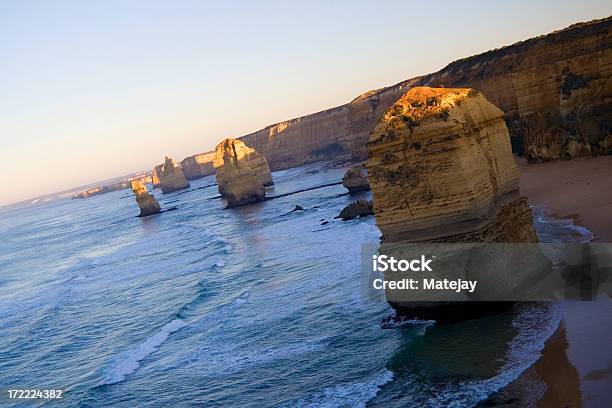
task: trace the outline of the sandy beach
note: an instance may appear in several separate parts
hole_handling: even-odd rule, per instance
[[[522,388],[525,383],[542,382],[547,386],[536,406],[545,408],[560,407],[612,407],[612,396],[609,391],[612,387],[612,350],[609,345],[612,340],[612,300],[604,295],[594,301],[562,301],[562,320],[556,333],[547,342],[540,360],[507,390]],[[575,224],[586,227],[594,233],[596,242],[612,242],[612,156],[595,158],[586,158],[529,165],[519,160],[521,172],[521,193],[528,196],[530,204],[544,206],[550,213],[563,218],[571,218]]]

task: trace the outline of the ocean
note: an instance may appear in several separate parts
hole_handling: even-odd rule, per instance
[[[512,381],[537,360],[546,339],[556,330],[560,317],[558,306],[524,303],[501,315],[450,325],[421,322],[400,329],[382,330],[379,322],[393,311],[386,303],[363,297],[360,255],[362,243],[377,243],[380,234],[372,217],[343,222],[334,218],[344,206],[358,198],[370,198],[370,192],[350,197],[339,184],[287,195],[283,194],[338,182],[347,168],[334,163],[320,163],[272,173],[276,184],[268,190],[268,196],[283,196],[252,205],[226,210],[214,184],[214,175],[191,182],[190,190],[163,195],[153,190],[163,209],[177,208],[151,217],[137,218],[138,208],[129,189],[80,200],[60,200],[0,212],[0,406],[15,407],[337,407],[474,406]],[[541,241],[589,239],[590,232],[565,220],[551,218],[541,209],[535,208],[534,218]],[[62,389],[62,400],[8,400],[7,389]],[[292,211],[299,204],[305,211]]]

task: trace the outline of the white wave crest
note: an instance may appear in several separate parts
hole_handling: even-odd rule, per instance
[[[140,366],[140,362],[145,358],[154,352],[168,339],[169,335],[177,331],[187,325],[186,321],[179,319],[175,319],[165,325],[158,331],[125,355],[109,372],[105,379],[104,384],[114,384],[125,380],[126,376],[134,373]]]

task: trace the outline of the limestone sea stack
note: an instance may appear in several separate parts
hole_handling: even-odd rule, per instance
[[[342,183],[345,188],[351,193],[355,193],[365,191],[369,191],[370,187],[368,181],[366,177],[360,169],[356,168],[348,169],[342,179]]]
[[[238,140],[230,139],[226,139],[217,145],[213,164],[216,170],[216,177],[220,194],[226,199],[228,208],[234,207],[250,203],[261,201],[265,199],[265,189],[262,179],[271,181],[269,174],[265,175],[265,169],[260,160],[250,160],[250,158],[255,156],[248,154],[251,149]]]
[[[183,173],[181,167],[170,157],[166,156],[164,164],[161,167],[159,173],[159,185],[163,193],[168,193],[183,189],[189,188],[190,185]]]
[[[140,210],[139,216],[143,217],[159,213],[161,210],[160,206],[158,202],[153,196],[149,194],[145,185],[141,180],[131,180],[131,187],[135,197]]]
[[[530,209],[518,189],[519,171],[512,155],[509,136],[502,111],[486,99],[483,94],[470,89],[416,87],[409,90],[385,113],[370,136],[367,163],[377,225],[383,234],[381,252],[393,247],[392,243],[520,243],[537,242]],[[483,302],[466,302],[459,308],[455,302],[434,302],[430,304],[406,301],[387,291],[387,301],[402,315],[423,318],[450,319],[449,309],[455,319],[493,311],[505,302],[485,306]],[[485,285],[499,290],[500,296],[510,293],[528,277],[529,267],[522,271],[506,271],[502,267],[491,270],[486,268],[470,272]],[[538,268],[545,263],[541,254],[528,246],[519,254],[527,264]]]
[[[155,166],[152,171],[152,177],[151,175],[152,181],[152,187],[155,188],[159,188],[160,184],[160,180],[161,170],[163,166],[163,163],[159,165]]]

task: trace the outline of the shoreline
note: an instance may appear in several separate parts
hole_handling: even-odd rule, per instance
[[[606,296],[601,296],[595,301],[561,301],[562,315],[558,329],[546,342],[540,358],[516,380],[486,401],[485,406],[521,407],[527,405],[543,408],[570,407],[574,408],[612,406],[612,352],[607,341],[612,337],[612,300]],[[522,194],[527,196],[529,204],[543,207],[554,217],[572,220],[575,225],[587,228],[594,234],[594,242],[612,242],[612,155],[592,158],[579,158],[569,161],[558,161],[545,163],[529,164],[522,158],[517,160],[521,173],[520,189]]]

